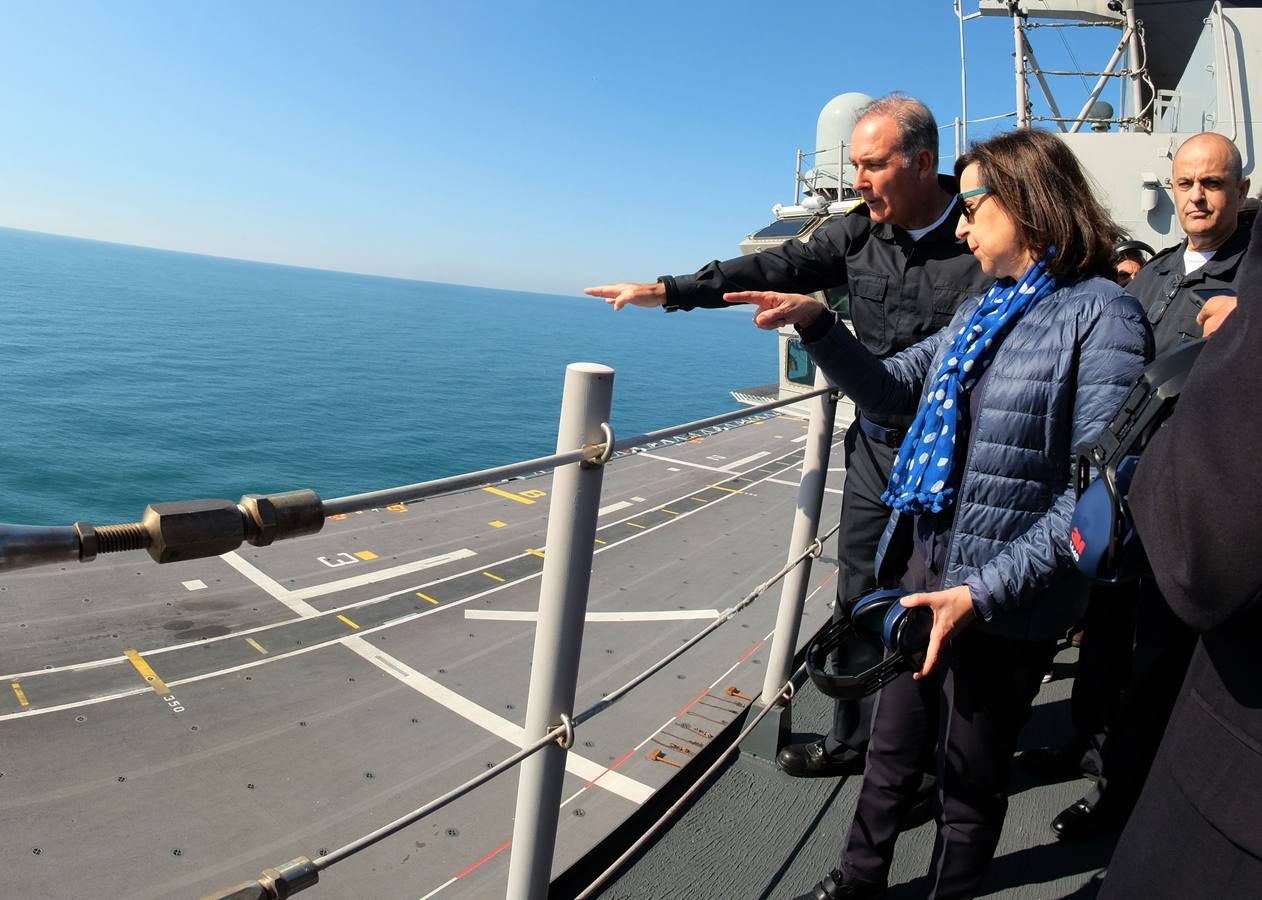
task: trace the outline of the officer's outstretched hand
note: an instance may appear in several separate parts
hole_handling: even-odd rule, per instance
[[[946,590],[908,595],[899,600],[904,607],[928,606],[933,614],[933,623],[923,668],[918,672],[913,674],[913,678],[918,680],[930,674],[937,662],[942,647],[974,619],[976,615],[970,590],[965,584]]]
[[[649,308],[662,306],[666,299],[665,285],[659,282],[654,283],[621,283],[588,287],[583,292],[590,296],[603,298],[617,310],[628,304]]]
[[[753,321],[760,329],[771,330],[788,325],[810,325],[826,310],[826,306],[815,298],[800,294],[789,294],[771,291],[740,291],[723,294],[723,299],[731,304],[748,303],[757,305],[759,310],[755,315]]]

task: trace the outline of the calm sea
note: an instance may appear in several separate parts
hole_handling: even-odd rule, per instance
[[[584,359],[616,368],[613,425],[619,434],[639,433],[737,408],[727,391],[775,381],[775,342],[737,311],[666,314],[653,310],[613,311],[597,300],[364,276],[215,258],[0,229],[0,405],[0,521],[41,524],[134,521],[148,502],[313,488],[326,498],[408,483],[552,453],[565,364]]]

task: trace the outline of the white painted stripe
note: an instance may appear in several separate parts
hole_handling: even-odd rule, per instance
[[[731,471],[742,468],[748,464],[756,461],[771,455],[770,451],[760,451],[749,456],[727,464],[722,467],[725,471]]]
[[[425,895],[418,899],[420,900],[429,900],[457,881],[457,878],[453,877]]]
[[[688,610],[605,612],[587,612],[584,621],[591,622],[686,621],[718,618],[719,612],[715,609],[701,609],[699,610]],[[507,621],[532,622],[537,620],[537,611],[490,610],[465,610],[464,617],[470,620]]]
[[[598,516],[603,516],[607,514],[631,507],[633,504],[627,501],[620,501],[600,508],[598,511]]]
[[[505,741],[521,748],[526,742],[524,728],[488,710],[384,653],[359,636],[350,636],[342,639],[341,643],[377,667],[389,673],[428,698]],[[653,794],[652,788],[578,755],[571,750],[566,755],[566,768],[571,774],[589,781],[595,781],[597,785],[636,804],[642,804]]]
[[[634,455],[637,457],[645,457],[656,460],[665,462],[669,462],[676,465],[680,465],[692,467],[710,471],[723,472],[720,468],[667,457],[658,456],[648,452],[642,452]]]
[[[794,443],[799,443],[803,442],[807,439],[808,435],[804,434],[803,435],[793,438],[791,442]]]
[[[292,591],[284,587],[233,550],[220,557],[258,587],[302,617],[318,615],[320,611],[309,604],[305,600],[386,580],[474,556],[476,552],[466,549],[461,549],[450,553],[360,575]]]
[[[193,580],[182,582],[182,586],[186,588],[189,592],[208,589],[206,583],[198,578]]]
[[[794,482],[772,478],[768,478],[764,480],[770,483],[772,483],[796,488],[800,486],[799,482]],[[844,493],[842,489],[828,488],[823,489],[828,493],[839,494],[839,495]]]

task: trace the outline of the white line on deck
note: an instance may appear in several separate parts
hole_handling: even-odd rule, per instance
[[[792,487],[800,487],[799,483],[773,478],[767,478],[765,481],[776,484]],[[842,494],[844,493],[842,489],[828,488],[824,488],[826,493]]]
[[[807,439],[808,435],[804,434],[803,435],[793,438],[791,442],[794,443],[799,443],[803,442]]]
[[[198,578],[193,580],[182,582],[182,586],[189,591],[195,591],[208,589],[206,583]]]
[[[436,702],[475,725],[520,748],[526,744],[524,728],[490,711],[381,651],[359,636],[350,636],[341,640],[342,644],[374,665],[392,675],[426,697]],[[566,756],[566,770],[638,805],[644,803],[653,793],[654,789],[580,756],[571,750]]]
[[[715,467],[683,460],[660,456],[647,452],[635,453],[636,457],[644,457],[660,461],[674,463],[672,464],[687,466],[715,472],[723,472],[725,470]]]
[[[627,501],[619,501],[612,504],[602,507],[598,511],[598,516],[603,516],[610,513],[619,511],[623,509],[630,508],[633,504]]]
[[[698,610],[632,611],[618,612],[587,612],[585,618],[586,622],[623,622],[692,620],[713,619],[719,616],[718,609],[700,609]],[[475,620],[533,622],[537,620],[538,614],[534,611],[490,610],[465,610],[465,619]]]
[[[249,580],[300,616],[308,617],[319,614],[319,610],[304,601],[310,598],[317,597],[375,583],[474,556],[475,552],[468,549],[461,549],[446,554],[364,574],[290,591],[232,550],[220,557]]]
[[[760,451],[748,456],[725,465],[721,468],[726,471],[732,471],[743,467],[750,463],[754,462],[770,455],[770,451]]]

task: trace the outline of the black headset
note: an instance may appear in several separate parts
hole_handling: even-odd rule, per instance
[[[904,672],[920,669],[923,665],[933,621],[932,611],[927,607],[903,607],[899,601],[908,593],[901,589],[878,589],[859,596],[850,606],[850,613],[822,629],[808,645],[805,660],[808,674],[819,690],[827,695],[843,699],[857,699],[875,692]],[[829,674],[828,658],[839,650],[844,650],[836,674]]]

